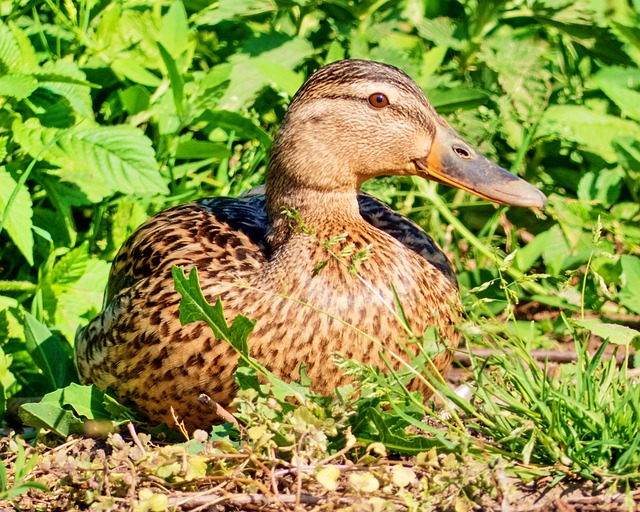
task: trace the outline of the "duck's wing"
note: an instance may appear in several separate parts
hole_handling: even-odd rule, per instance
[[[430,235],[409,219],[389,208],[386,204],[366,193],[360,191],[358,198],[360,213],[365,220],[375,227],[385,232],[406,246],[420,255],[437,269],[457,288],[457,280],[450,261]]]
[[[209,263],[214,266],[220,264],[220,270],[236,271],[235,266],[244,267],[249,254],[255,265],[261,265],[269,256],[265,238],[269,228],[264,197],[253,196],[245,198],[216,197],[203,199],[164,210],[137,229],[122,247],[113,262],[105,299],[105,304],[122,291],[139,281],[159,274],[161,269],[173,265],[192,263],[199,268]]]

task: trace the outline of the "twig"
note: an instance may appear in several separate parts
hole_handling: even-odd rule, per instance
[[[533,359],[540,362],[569,363],[577,361],[577,355],[575,351],[550,350],[538,349],[540,350],[532,350],[530,353]],[[472,349],[473,357],[482,358],[487,358],[494,355],[511,354],[511,349],[500,350],[477,348]],[[454,361],[465,367],[471,366],[471,357],[469,352],[460,350],[455,352],[454,357]],[[616,361],[619,366],[623,365],[626,360],[631,361],[633,356],[622,353],[616,354]],[[601,355],[603,360],[612,360],[613,354],[605,354]]]
[[[331,502],[332,504],[351,505],[357,501],[357,498],[332,496],[333,497],[316,496],[302,493],[299,497],[292,494],[281,494],[273,496],[269,496],[260,494],[236,494],[224,496],[203,496],[200,492],[190,497],[185,496],[177,497],[170,497],[168,501],[168,507],[179,506],[188,506],[207,507],[216,504],[226,503],[234,506],[251,505],[272,505],[295,504],[298,500],[300,504],[309,505],[317,505]]]
[[[215,401],[210,398],[207,394],[201,393],[198,398],[198,401],[210,407],[216,416],[226,422],[233,423],[234,427],[239,428],[239,425],[235,417]]]
[[[140,450],[142,455],[145,456],[147,453],[145,448],[141,442],[138,436],[134,426],[132,422],[129,422],[127,425],[128,430],[131,436],[134,443],[139,449]]]

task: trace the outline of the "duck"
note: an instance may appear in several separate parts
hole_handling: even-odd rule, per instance
[[[353,379],[335,364],[335,353],[385,371],[402,368],[423,349],[420,341],[428,330],[436,333],[432,356],[433,370],[444,374],[451,365],[452,351],[460,344],[461,299],[453,267],[434,239],[415,223],[359,189],[365,181],[380,176],[415,176],[458,188],[499,204],[541,209],[545,207],[546,196],[534,186],[487,159],[462,138],[434,109],[419,86],[400,69],[380,62],[348,59],[327,64],[313,73],[293,97],[273,142],[263,188],[238,197],[208,197],[163,210],[136,229],[117,253],[110,272],[102,311],[75,335],[75,359],[80,381],[104,389],[111,388],[119,400],[133,405],[148,421],[174,425],[177,419],[187,430],[206,429],[220,421],[220,414],[201,395],[224,408],[230,405],[238,390],[234,376],[239,356],[228,343],[218,340],[203,321],[181,325],[179,311],[181,296],[175,289],[171,267],[196,268],[204,297],[212,304],[220,298],[228,323],[240,314],[256,321],[248,339],[249,353],[275,375],[289,382],[299,379],[303,367],[315,392],[328,395]],[[423,379],[414,378],[407,386],[430,396]]]

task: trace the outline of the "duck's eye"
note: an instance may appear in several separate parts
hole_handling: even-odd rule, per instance
[[[467,159],[471,156],[468,150],[464,148],[459,146],[456,146],[453,148],[456,154],[462,158]]]
[[[386,95],[382,93],[375,93],[370,96],[368,100],[371,105],[377,108],[381,108],[385,107],[389,105],[389,101]]]

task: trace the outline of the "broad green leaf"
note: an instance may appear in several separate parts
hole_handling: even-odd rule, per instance
[[[27,98],[38,86],[38,81],[31,75],[13,73],[0,76],[0,96],[7,96],[19,99]]]
[[[295,39],[283,40],[282,34],[274,34],[269,37],[265,36],[248,41],[244,50],[248,54],[236,54],[231,61],[233,65],[230,77],[230,84],[220,102],[220,109],[236,111],[256,96],[258,92],[268,85],[269,79],[263,75],[260,69],[271,64],[275,64],[293,69],[314,52],[313,47],[310,42],[304,39]],[[262,44],[278,44],[274,48],[265,51]]]
[[[178,0],[174,0],[170,5],[168,10],[163,17],[160,27],[158,41],[159,45],[169,53],[172,57],[176,59],[189,50],[191,45],[190,40],[189,28],[184,3]]]
[[[275,11],[277,7],[275,0],[221,0],[214,5],[198,13],[194,20],[195,25],[214,25],[222,21],[253,16]]]
[[[228,148],[224,144],[206,141],[202,141],[190,139],[180,141],[174,157],[181,159],[197,159],[210,158],[221,159],[230,157],[231,154]]]
[[[11,198],[15,191],[18,185],[4,167],[0,166],[0,222],[29,264],[34,265],[33,252],[34,240],[32,230],[32,217],[33,215],[31,197],[27,188],[23,186],[19,188],[12,202],[10,203]]]
[[[61,390],[45,395],[42,402],[23,404],[20,408],[18,413],[24,424],[36,428],[43,428],[48,429],[65,438],[72,434],[82,433],[84,421],[79,418],[71,411],[65,408],[56,400],[51,400],[59,397]]]
[[[597,154],[609,162],[615,162],[616,154],[612,145],[614,138],[622,136],[629,136],[640,139],[640,125],[635,122],[618,118],[614,116],[595,112],[583,106],[569,105],[553,105],[547,109],[543,115],[535,135],[537,139],[544,138],[561,138],[577,143],[589,151]]]
[[[629,255],[622,255],[620,260],[622,268],[622,278],[624,284],[619,294],[619,298],[622,304],[630,310],[640,315],[640,258]]]
[[[483,104],[489,99],[489,94],[481,89],[461,87],[447,89],[439,89],[431,90],[427,92],[428,97],[433,106],[440,112],[444,113],[449,112],[453,112],[460,109],[471,109]]]
[[[23,123],[16,121],[13,126],[15,140],[33,157],[40,155],[49,163],[58,167],[47,172],[64,180],[75,184],[92,201],[97,202],[117,192],[140,195],[150,194],[167,193],[167,188],[160,176],[150,140],[138,129],[123,125],[68,130],[62,131],[41,127],[35,119],[30,119]]]
[[[269,62],[258,59],[255,64],[260,73],[271,82],[275,84],[276,88],[283,91],[292,97],[304,82],[304,79],[302,75],[293,71],[287,67],[274,62]]]
[[[608,339],[612,343],[618,345],[628,345],[633,344],[637,349],[637,341],[640,340],[640,331],[622,325],[616,324],[606,323],[596,319],[578,319],[573,322],[579,326],[589,330],[591,333],[604,339]]]
[[[146,110],[149,108],[151,94],[144,88],[139,85],[135,85],[123,90],[119,88],[118,94],[125,110],[130,114],[133,115]]]
[[[68,405],[72,407],[78,415],[91,419],[108,419],[109,415],[105,409],[104,404],[104,393],[96,387],[92,385],[82,385],[75,383],[71,383],[70,385],[61,390],[62,394],[59,401],[64,405]]]
[[[29,313],[25,311],[24,316],[24,330],[26,347],[33,360],[43,373],[47,379],[51,389],[58,389],[70,383],[73,377],[73,372],[70,355],[70,350],[65,347],[66,343],[54,334],[52,334],[48,328]]]
[[[208,110],[202,114],[198,120],[207,122],[212,127],[218,127],[228,131],[235,131],[237,137],[249,139],[257,139],[266,150],[271,146],[271,138],[267,132],[246,117],[234,112],[222,110]]]
[[[640,70],[636,70],[623,68],[604,68],[592,77],[599,88],[618,106],[623,114],[640,122],[640,92],[632,89],[640,87]],[[626,73],[626,77],[620,76]]]
[[[121,57],[116,59],[110,64],[114,72],[125,77],[135,83],[142,85],[153,87],[157,87],[162,83],[161,79],[146,68],[133,57]]]
[[[636,174],[636,176],[640,177],[640,139],[635,139],[631,137],[620,137],[613,139],[613,144],[619,159],[621,165],[626,169]]]

